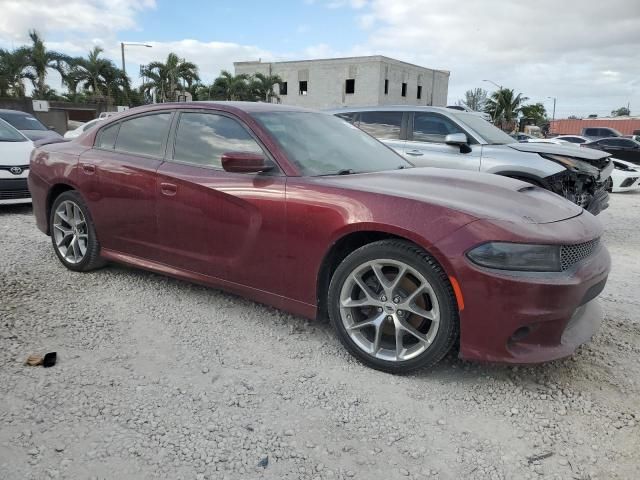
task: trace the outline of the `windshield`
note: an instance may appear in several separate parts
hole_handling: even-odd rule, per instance
[[[267,112],[253,115],[276,140],[292,162],[294,162],[304,175],[310,176],[369,172],[411,167],[409,163],[392,150],[359,129],[339,118],[332,115],[312,112]]]
[[[37,130],[44,131],[48,130],[43,124],[34,117],[30,115],[21,112],[11,113],[5,112],[0,113],[0,117],[14,127],[19,130]]]
[[[5,122],[0,120],[0,142],[19,142],[28,141],[23,135],[14,128],[9,125]]]
[[[463,113],[457,114],[456,112],[455,117],[479,134],[486,143],[491,144],[505,144],[514,143],[514,139],[504,132],[483,118],[475,114]]]

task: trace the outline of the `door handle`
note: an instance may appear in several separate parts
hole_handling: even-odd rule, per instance
[[[96,170],[96,168],[94,165],[90,164],[83,164],[82,167],[84,173],[90,175],[94,174]]]
[[[419,150],[411,150],[406,152],[407,155],[416,156],[422,156],[423,154],[423,152]]]
[[[177,187],[175,184],[167,183],[162,183],[160,184],[161,192],[165,195],[170,196],[174,196],[177,192]]]

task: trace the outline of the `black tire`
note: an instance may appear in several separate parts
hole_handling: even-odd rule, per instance
[[[363,246],[348,255],[335,271],[331,280],[328,295],[328,308],[330,321],[340,341],[351,354],[366,365],[375,369],[395,374],[403,374],[418,369],[432,366],[437,363],[448,353],[459,337],[459,319],[457,303],[453,289],[446,274],[440,265],[427,252],[410,242],[399,240],[383,240]],[[394,360],[390,361],[378,358],[366,352],[351,338],[342,320],[341,307],[341,293],[343,286],[353,271],[363,264],[382,259],[387,259],[401,262],[413,268],[425,278],[430,285],[439,305],[440,320],[438,329],[428,348],[417,356],[406,360]]]
[[[104,266],[106,262],[100,257],[100,244],[97,237],[91,215],[87,206],[80,194],[76,191],[70,190],[62,193],[54,200],[50,214],[50,224],[52,244],[55,253],[63,265],[70,270],[86,272]],[[59,206],[66,201],[71,201],[80,209],[85,220],[86,228],[83,228],[83,233],[87,233],[87,239],[86,252],[80,261],[73,263],[66,259],[60,250],[56,243],[56,236],[54,231],[55,213]]]

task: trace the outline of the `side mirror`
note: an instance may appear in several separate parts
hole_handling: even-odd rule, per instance
[[[263,155],[249,152],[225,152],[221,157],[221,163],[224,170],[228,172],[241,173],[256,173],[270,170],[274,167],[266,164],[265,159]]]
[[[465,133],[456,133],[454,134],[450,134],[446,135],[445,140],[446,145],[459,146],[460,153],[466,154],[471,152],[472,150],[468,143],[468,139]]]
[[[456,133],[454,134],[450,134],[446,135],[445,139],[445,143],[449,145],[460,145],[467,144],[468,140],[466,135],[463,133]]]

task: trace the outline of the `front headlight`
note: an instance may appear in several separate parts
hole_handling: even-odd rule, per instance
[[[489,242],[474,248],[467,253],[467,257],[476,264],[485,267],[504,270],[550,272],[557,272],[561,271],[560,257],[560,246],[556,245],[539,245],[501,242]]]

